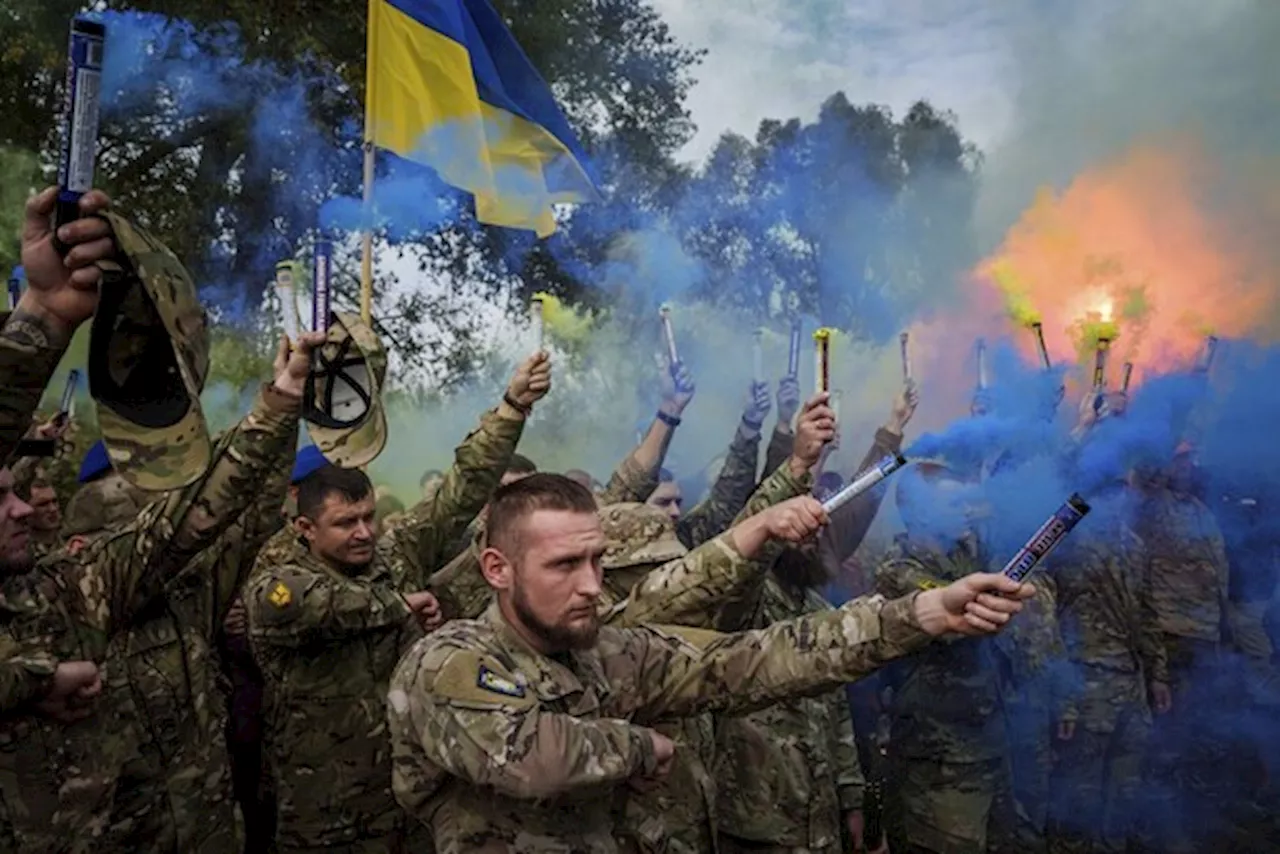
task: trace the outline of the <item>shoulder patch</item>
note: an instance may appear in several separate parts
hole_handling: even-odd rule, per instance
[[[525,697],[525,687],[481,664],[478,670],[476,685],[480,688],[510,697],[521,698]]]
[[[283,581],[277,581],[268,594],[267,599],[276,607],[280,609],[286,608],[292,601],[292,594],[288,586]]]
[[[919,590],[929,590],[943,587],[945,585],[935,579],[926,577],[918,580],[916,585]]]

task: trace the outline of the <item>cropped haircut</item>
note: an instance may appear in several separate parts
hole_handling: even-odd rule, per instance
[[[527,518],[537,511],[544,510],[592,514],[597,512],[596,500],[591,491],[564,475],[547,473],[538,473],[501,487],[495,492],[490,502],[486,533],[487,544],[510,557],[520,548],[520,534]]]
[[[299,515],[315,520],[328,497],[335,494],[352,503],[360,501],[370,496],[374,490],[367,475],[359,469],[346,469],[328,463],[309,475],[300,482],[298,488],[297,506]]]

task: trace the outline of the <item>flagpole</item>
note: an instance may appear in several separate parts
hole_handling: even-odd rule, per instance
[[[383,0],[369,0],[367,18],[366,77],[366,103],[364,129],[363,164],[363,218],[360,307],[361,317],[365,324],[372,325],[373,265],[373,215],[375,168],[375,149],[370,118],[373,99],[374,63],[377,5]]]

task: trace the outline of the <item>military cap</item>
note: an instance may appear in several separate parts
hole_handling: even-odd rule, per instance
[[[88,366],[90,392],[97,404],[98,423],[113,467],[134,485],[147,490],[163,491],[183,487],[197,480],[210,464],[211,446],[199,398],[208,371],[209,345],[206,314],[189,273],[167,247],[143,229],[114,214],[106,213],[118,251],[114,260],[100,263],[105,281],[91,327]]]
[[[660,509],[637,503],[621,503],[607,506],[598,512],[606,542],[605,552],[602,558],[602,566],[606,570],[652,564],[662,564],[685,556],[689,551],[678,539],[674,525],[669,515]]]
[[[94,534],[135,518],[146,504],[146,493],[130,485],[128,481],[116,472],[81,487],[71,499],[65,511],[62,532],[64,537]]]
[[[329,462],[344,468],[360,468],[376,458],[386,444],[387,427],[379,393],[386,375],[387,356],[375,332],[354,313],[334,313],[326,342],[316,353],[316,361],[304,392],[303,416],[307,421],[310,438]]]
[[[111,471],[111,462],[105,445],[102,440],[98,440],[90,448],[83,459],[78,474],[78,483],[83,484],[88,483]]]
[[[291,485],[296,485],[310,475],[329,464],[319,449],[314,445],[306,445],[297,452],[290,480]]]

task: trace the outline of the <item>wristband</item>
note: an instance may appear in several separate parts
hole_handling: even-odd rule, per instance
[[[749,429],[753,431],[760,432],[763,426],[763,420],[756,422],[744,416],[742,419],[742,424]]]
[[[672,428],[676,428],[682,423],[680,417],[672,416],[660,410],[656,414],[656,418],[660,421]]]
[[[526,406],[521,404],[514,399],[509,392],[504,392],[502,400],[512,408],[526,416],[530,414],[532,410],[532,406]]]

